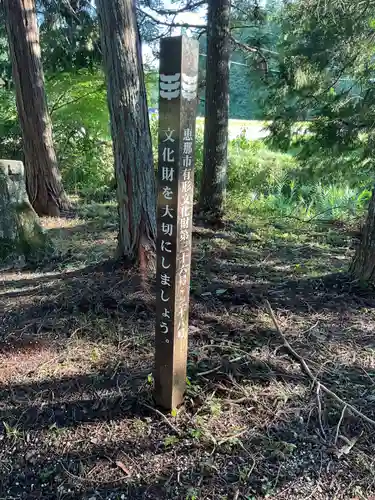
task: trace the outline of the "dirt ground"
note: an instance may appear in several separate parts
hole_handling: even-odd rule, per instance
[[[0,271],[0,500],[25,499],[189,499],[369,499],[375,495],[375,427],[324,393],[304,373],[285,348],[264,306],[268,299],[289,342],[321,382],[368,417],[375,420],[375,291],[362,289],[345,274],[355,244],[351,228],[324,224],[295,225],[295,221],[256,221],[251,227],[231,221],[220,231],[195,225],[191,292],[188,385],[185,404],[174,414],[158,414],[152,403],[153,338],[155,309],[153,280],[145,292],[134,272],[110,259],[116,245],[116,229],[111,206],[86,207],[77,217],[44,222],[57,247],[56,257],[39,269],[10,269]]]

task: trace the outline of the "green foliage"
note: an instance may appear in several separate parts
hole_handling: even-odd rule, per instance
[[[239,42],[252,48],[258,48],[260,52],[244,50],[235,46],[230,58],[230,87],[229,116],[233,119],[245,119],[250,120],[264,118],[264,102],[268,94],[267,83],[264,78],[264,59],[261,53],[261,49],[269,50],[274,47],[277,37],[277,27],[271,21],[272,8],[268,5],[261,9],[256,7],[258,3],[251,0],[246,0],[238,3],[233,6],[231,23],[233,27],[232,36]],[[200,40],[200,57],[199,64],[200,82],[205,82],[206,66],[206,35],[201,35]],[[199,107],[199,114],[204,116],[204,84],[200,93],[201,101]]]
[[[101,56],[98,26],[96,12],[90,0],[73,0],[69,2],[57,2],[53,0],[38,0],[40,27],[43,62],[45,71],[54,73],[68,71],[74,71],[84,68],[93,70],[101,62]]]
[[[0,157],[10,159],[22,159],[22,153],[21,132],[18,123],[17,116],[17,112],[14,93],[9,91],[4,88],[0,88]]]
[[[287,181],[288,173],[295,167],[295,163],[292,157],[288,155],[271,151],[265,148],[264,144],[260,141],[250,141],[240,137],[230,142],[229,153],[228,190],[236,192],[249,192],[268,194],[277,191]]]
[[[4,85],[8,87],[12,78],[11,73],[11,67],[9,55],[7,35],[5,27],[4,14],[3,9],[0,8],[0,87]]]
[[[260,119],[264,116],[262,104],[264,99],[263,94],[265,90],[264,86],[262,85],[251,76],[251,67],[246,65],[242,66],[242,62],[241,65],[232,63],[230,71],[230,105],[229,112],[231,118],[242,119]],[[244,61],[245,59],[237,56],[237,60]]]
[[[167,435],[164,439],[164,447],[167,448],[172,447],[177,444],[179,443],[179,438],[176,436],[171,435]]]
[[[100,68],[101,59],[100,42],[96,11],[91,0],[72,0],[68,2],[57,2],[53,0],[36,0],[40,28],[43,63],[46,80],[46,89],[54,133],[54,140],[65,187],[69,192],[79,194],[92,200],[103,201],[113,196],[114,176],[112,147],[104,77]],[[10,82],[10,64],[5,27],[0,11],[0,157],[12,159],[23,159],[21,134],[17,118],[14,90]],[[155,107],[157,100],[158,73],[154,70],[147,70],[145,76],[149,105]]]
[[[280,36],[270,62],[274,71],[269,79],[270,89],[267,101],[267,112],[273,121],[270,127],[271,137],[267,144],[287,152],[292,150],[298,161],[297,169],[287,175],[287,180],[292,186],[288,191],[285,184],[277,195],[271,193],[274,198],[263,195],[255,203],[262,203],[262,208],[295,215],[305,219],[317,217],[330,219],[349,218],[362,213],[367,204],[375,173],[374,154],[374,129],[375,117],[373,105],[375,94],[374,80],[375,64],[373,53],[375,26],[373,22],[374,0],[365,3],[346,0],[338,2],[322,2],[318,0],[299,1],[283,3],[276,15],[280,29]],[[307,122],[303,135],[296,136],[293,131],[296,122]]]
[[[155,108],[158,106],[158,98],[159,78],[159,74],[156,70],[151,68],[146,70],[144,66],[145,72],[145,83],[147,95],[148,107]]]
[[[352,176],[353,168],[352,163],[354,159],[350,157],[346,160],[351,166],[337,174],[337,164],[335,176],[333,166],[324,173],[324,166],[328,164],[330,159],[325,158],[322,166],[306,161],[289,153],[283,153],[269,149],[263,141],[250,141],[242,136],[230,141],[229,152],[228,189],[228,207],[232,216],[237,217],[253,213],[264,213],[264,215],[291,216],[306,220],[319,218],[326,220],[349,219],[361,215],[367,206],[371,193],[371,179],[368,178],[367,172],[358,167],[356,177]]]
[[[369,191],[365,190],[353,189],[346,185],[325,185],[319,184],[315,186],[301,186],[289,195],[272,193],[267,196],[261,195],[253,202],[252,206],[246,208],[251,212],[261,212],[275,215],[283,217],[295,217],[305,221],[316,220],[348,220],[362,215],[364,210],[367,206]]]
[[[114,184],[114,175],[112,145],[110,133],[110,126],[104,78],[101,70],[89,71],[87,69],[74,72],[58,73],[49,77],[46,83],[46,91],[48,96],[49,108],[53,125],[55,145],[59,163],[65,187],[69,192],[82,195],[86,198],[102,201],[112,196]],[[22,159],[22,143],[20,129],[18,123],[14,92],[0,87],[0,157],[14,159]],[[156,79],[155,73],[146,74],[146,85],[149,95],[155,94]],[[153,134],[157,129],[157,122],[154,118],[152,124]]]
[[[291,126],[298,120],[312,120],[309,129],[310,141],[304,143],[301,152],[305,157],[311,157],[312,150],[320,152],[324,151],[332,156],[362,148],[362,159],[372,157],[372,140],[365,148],[360,136],[364,133],[372,134],[374,119],[373,103],[375,95],[373,81],[375,66],[373,54],[373,39],[375,31],[372,22],[372,13],[375,6],[374,0],[369,1],[364,9],[362,3],[345,0],[338,2],[322,2],[318,0],[298,1],[285,4],[279,13],[279,19],[281,34],[277,48],[277,53],[273,58],[273,65],[278,68],[271,82],[271,90],[268,101],[268,112],[275,120],[271,128],[276,142],[286,150],[292,141]]]
[[[247,140],[244,134],[240,135],[229,142],[228,195],[228,207],[231,217],[241,219],[244,215],[261,212],[265,215],[293,216],[303,219],[317,218],[326,220],[351,218],[362,214],[366,207],[371,193],[371,178],[369,174],[372,165],[358,162],[358,151],[332,158],[322,153],[319,162],[315,155],[309,160],[300,157],[301,146],[298,141],[294,143],[292,151],[288,153],[271,150],[263,140]],[[196,135],[195,194],[197,198],[200,187],[203,162],[203,124],[198,120]],[[155,167],[157,164],[157,119],[152,119],[151,124],[154,151]],[[303,127],[307,124],[299,124],[296,128]]]
[[[114,175],[113,158],[109,116],[104,78],[101,70],[93,71],[81,70],[74,73],[60,73],[50,80],[47,85],[49,99],[58,156],[66,189],[71,192],[83,195],[87,198],[102,202],[113,194],[114,182]],[[152,101],[157,83],[155,72],[150,72],[145,75],[147,92]],[[157,122],[154,118],[151,123],[153,134],[157,132]]]
[[[112,150],[109,132],[109,117],[107,108],[105,88],[101,72],[92,73],[86,72],[59,74],[49,80],[46,85],[47,92],[49,99],[49,107],[54,129],[54,136],[56,149],[66,188],[72,192],[79,192],[84,189],[91,189],[109,185],[113,177]],[[0,89],[0,157],[12,159],[22,159],[22,146],[21,135],[18,123],[14,92],[8,90]]]
[[[198,121],[196,127],[195,150],[195,171],[194,178],[195,190],[195,194],[197,194],[200,188],[202,178],[203,166],[203,160],[204,138],[204,125]]]
[[[17,426],[13,427],[5,422],[4,420],[3,423],[2,421],[5,430],[5,434],[8,439],[12,439],[15,442],[20,439],[22,438],[22,433]]]
[[[113,183],[113,163],[112,146],[110,138],[109,116],[107,107],[106,92],[102,73],[98,71],[93,73],[85,71],[74,73],[61,73],[47,83],[47,90],[49,97],[51,115],[53,122],[57,153],[66,189],[71,192],[89,196],[95,193],[99,195],[98,200],[104,197],[109,188]]]
[[[276,144],[285,151],[276,150],[260,141],[248,141],[243,134],[229,143],[228,207],[237,217],[256,211],[308,218],[347,218],[360,213],[366,205],[374,171],[372,148],[374,138],[370,124],[375,123],[371,102],[373,91],[369,78],[373,72],[369,41],[374,26],[361,18],[352,21],[357,8],[346,0],[335,6],[328,4],[327,16],[322,16],[319,0],[300,1],[283,4],[271,1],[262,3],[244,0],[235,4],[232,15],[232,34],[240,42],[264,52],[243,52],[236,50],[232,55],[231,80],[231,115],[246,118],[262,115],[264,100],[273,119],[271,127]],[[69,192],[100,202],[114,198],[113,158],[104,77],[99,67],[100,53],[95,11],[87,0],[74,0],[75,15],[50,0],[40,0],[42,44],[49,106],[53,123],[56,148],[65,186]],[[9,158],[22,158],[22,146],[13,92],[6,85],[0,89],[0,155]],[[203,158],[203,126],[198,121],[196,143],[196,196],[200,187]],[[145,73],[149,104],[153,108],[157,103],[157,72],[151,69]],[[297,119],[310,119],[306,137],[296,136],[293,131]],[[151,121],[154,157],[157,160],[157,121],[154,117]],[[0,32],[0,62],[9,63],[6,49],[1,44],[4,33]],[[144,18],[141,30],[152,37],[154,29]],[[204,76],[205,58],[200,58],[201,80]],[[268,73],[264,74],[264,53],[267,57]],[[201,52],[204,53],[204,37],[201,37]],[[355,64],[346,65],[355,55]],[[153,6],[160,7],[159,2],[153,2]]]
[[[250,0],[243,0],[233,3],[232,14],[232,28],[231,35],[239,44],[234,46],[235,50],[231,56],[230,81],[230,118],[249,119],[265,119],[264,105],[269,93],[269,75],[275,67],[269,55],[274,54],[280,34],[280,23],[276,16],[278,9],[278,0],[268,0],[261,2]]]

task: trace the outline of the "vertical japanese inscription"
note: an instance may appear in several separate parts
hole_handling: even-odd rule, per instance
[[[155,399],[158,404],[166,409],[174,408],[182,402],[186,380],[186,370],[191,252],[191,241],[194,175],[194,150],[198,73],[198,41],[182,36],[161,39],[160,52],[159,112],[158,189],[157,226],[158,233],[157,244],[157,292],[155,366]]]

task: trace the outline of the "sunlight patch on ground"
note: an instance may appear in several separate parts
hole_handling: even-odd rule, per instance
[[[284,229],[278,230],[265,221],[250,219],[248,228],[228,223],[221,231],[194,228],[187,391],[184,405],[174,413],[161,415],[152,408],[155,302],[153,277],[146,292],[138,287],[137,272],[104,262],[87,268],[88,264],[105,258],[115,247],[117,232],[113,213],[100,206],[100,216],[95,217],[95,208],[90,206],[91,215],[50,228],[60,257],[46,265],[58,266],[59,272],[22,270],[2,277],[6,289],[1,298],[7,306],[0,327],[0,379],[6,383],[0,386],[2,417],[0,421],[0,462],[8,472],[2,481],[15,498],[27,497],[15,485],[17,481],[25,491],[36,484],[38,494],[53,497],[57,487],[63,496],[69,488],[80,499],[88,500],[102,483],[106,489],[103,498],[117,498],[108,493],[111,484],[121,487],[129,499],[156,486],[172,498],[224,498],[234,477],[242,496],[251,498],[273,489],[282,500],[284,488],[296,487],[296,499],[302,489],[305,497],[315,498],[316,484],[301,479],[316,474],[326,493],[333,477],[338,477],[340,489],[350,488],[351,476],[361,453],[366,453],[365,484],[370,474],[373,434],[347,411],[340,424],[340,432],[349,438],[361,436],[345,462],[332,460],[334,437],[343,408],[321,393],[322,421],[319,425],[316,394],[297,361],[287,353],[265,307],[265,299],[270,301],[280,326],[290,342],[321,380],[373,418],[375,409],[371,397],[374,382],[373,331],[375,327],[372,297],[354,293],[343,277],[349,250],[345,237],[340,237],[341,247],[324,232],[313,234],[314,228],[283,221]],[[323,480],[319,471],[330,468],[329,477]],[[31,475],[20,478],[25,466]],[[328,440],[320,438],[323,425]],[[164,498],[157,489],[154,498]],[[248,237],[256,231],[258,238]]]
[[[52,363],[56,360],[57,352],[56,350],[48,346],[38,342],[35,342],[31,344],[20,345],[14,350],[10,350],[2,354],[0,345],[0,380],[2,384],[7,384],[16,383],[21,379],[30,379],[30,375],[40,372],[50,363]]]
[[[52,229],[56,229],[73,228],[85,223],[84,219],[77,218],[69,219],[61,217],[56,218],[48,217],[42,217],[40,219],[43,226],[46,230]]]

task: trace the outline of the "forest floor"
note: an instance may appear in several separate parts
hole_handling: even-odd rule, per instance
[[[375,428],[314,386],[285,348],[264,306],[268,299],[280,325],[293,348],[301,355],[321,382],[369,417],[375,419],[375,291],[362,290],[345,273],[354,249],[353,228],[342,225],[297,224],[292,220],[254,220],[251,227],[231,221],[221,230],[195,225],[191,293],[188,375],[189,381],[185,403],[175,414],[159,414],[152,406],[152,381],[155,298],[153,282],[147,292],[142,289],[135,273],[110,260],[116,245],[116,228],[113,205],[83,206],[76,217],[44,222],[55,242],[58,254],[41,269],[2,270],[0,281],[0,500],[67,499],[206,499],[368,499],[375,494]]]

